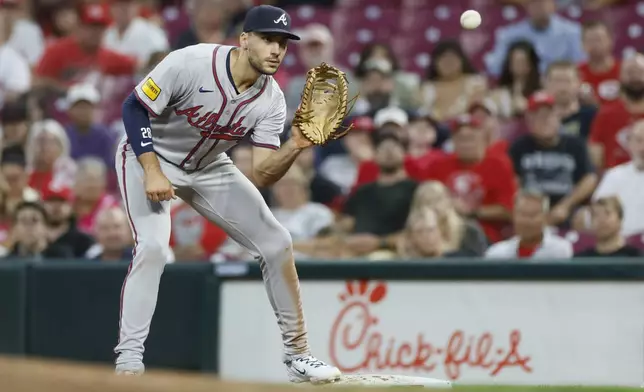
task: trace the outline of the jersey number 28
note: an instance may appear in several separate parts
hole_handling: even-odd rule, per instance
[[[148,127],[143,127],[142,129],[141,127],[141,132],[143,140],[144,139],[150,139],[151,137],[151,129]]]

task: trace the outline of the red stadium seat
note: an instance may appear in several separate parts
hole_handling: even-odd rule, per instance
[[[399,62],[405,70],[424,73],[429,54],[438,40],[449,38],[459,39],[477,67],[483,70],[483,57],[493,46],[496,31],[501,27],[514,23],[525,17],[525,12],[522,7],[511,5],[501,5],[492,0],[337,0],[335,9],[309,5],[291,7],[286,10],[291,14],[294,27],[301,28],[310,23],[322,23],[332,29],[336,42],[336,52],[339,65],[349,67],[355,64],[357,54],[369,43],[378,42],[389,43],[399,57]],[[625,4],[594,11],[589,11],[574,5],[560,11],[564,17],[581,22],[595,19],[604,21],[610,25],[616,40],[616,54],[620,55],[626,50],[642,49],[644,32],[644,2],[625,2]],[[171,40],[181,31],[188,27],[189,21],[184,11],[177,7],[168,7],[163,13]],[[477,9],[484,16],[481,27],[473,31],[464,31],[459,24],[460,14],[467,9]],[[303,70],[298,58],[295,44],[284,67],[290,72],[299,72]]]
[[[640,233],[629,236],[627,239],[628,244],[644,251],[644,233]]]

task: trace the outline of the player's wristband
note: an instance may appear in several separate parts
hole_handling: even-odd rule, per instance
[[[151,126],[148,111],[138,100],[133,91],[123,103],[122,108],[123,120],[129,143],[137,157],[144,153],[154,151],[151,135]]]

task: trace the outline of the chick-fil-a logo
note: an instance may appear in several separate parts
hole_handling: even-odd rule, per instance
[[[346,285],[346,291],[339,296],[344,305],[332,325],[330,336],[330,357],[335,366],[347,373],[368,370],[401,370],[405,369],[432,373],[441,365],[448,379],[455,380],[460,378],[463,368],[468,368],[485,370],[491,377],[497,375],[507,368],[518,368],[527,373],[531,373],[530,357],[520,353],[521,333],[516,329],[509,332],[508,336],[498,336],[491,332],[486,332],[479,334],[469,334],[463,330],[454,330],[444,342],[431,341],[420,331],[413,340],[403,340],[396,336],[384,336],[378,329],[378,319],[372,312],[373,307],[385,299],[388,288],[384,282],[371,283],[367,281],[349,281]]]

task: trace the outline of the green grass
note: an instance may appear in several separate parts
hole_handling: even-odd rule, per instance
[[[452,389],[428,389],[428,391],[437,392],[446,392],[450,391],[459,392],[636,392],[634,391],[643,392],[644,389],[638,388],[612,387],[559,386],[549,386],[545,385],[541,386],[482,386],[454,385]],[[339,388],[346,392],[375,392],[374,390],[385,392],[409,392],[409,387],[362,387],[348,386]],[[417,391],[419,389],[413,388]]]
[[[545,385],[541,386],[461,386],[455,385],[452,389],[452,391],[465,392],[536,392],[540,391],[547,392],[630,392],[637,391],[642,392],[643,390],[639,388],[609,387],[596,387],[574,386],[549,386]]]

